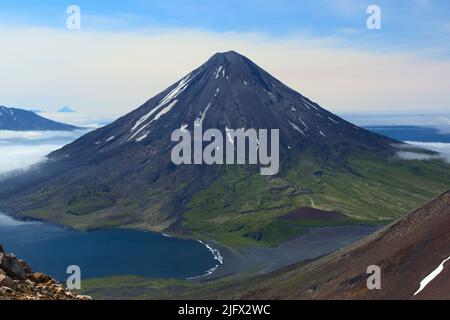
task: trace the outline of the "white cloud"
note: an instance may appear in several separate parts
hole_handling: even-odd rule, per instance
[[[46,155],[53,151],[58,149],[74,140],[87,132],[87,130],[71,132],[65,131],[8,131],[0,130],[0,179],[28,169],[37,164],[46,161]]]
[[[17,226],[27,224],[36,224],[39,222],[31,221],[26,221],[16,220],[11,217],[4,214],[0,212],[0,227],[6,227]]]
[[[380,126],[378,125],[387,126],[418,126],[435,128],[442,134],[450,134],[450,111],[444,112],[434,112],[429,110],[426,112],[409,113],[387,112],[353,113],[341,113],[340,115],[347,120],[361,126]]]
[[[61,146],[57,145],[50,145],[28,146],[23,145],[21,146],[13,145],[15,146],[4,146],[0,145],[0,178],[6,174],[15,171],[20,170],[24,170],[28,169],[34,165],[46,160],[45,159],[45,156],[52,151],[57,149]]]
[[[204,62],[215,52],[234,50],[246,55],[286,84],[317,101],[332,111],[369,111],[385,110],[408,111],[422,109],[425,105],[428,109],[449,107],[448,83],[450,83],[450,61],[415,56],[414,54],[369,52],[340,45],[335,39],[313,39],[300,35],[275,40],[258,34],[216,33],[193,30],[157,30],[153,32],[122,32],[72,31],[33,27],[27,28],[11,28],[1,26],[0,31],[2,46],[0,53],[0,90],[1,104],[56,110],[63,105],[69,105],[81,112],[123,114],[135,108]]]
[[[431,150],[439,153],[439,155],[429,155],[416,153],[408,151],[404,151],[398,152],[398,156],[404,159],[411,160],[423,160],[438,159],[442,159],[449,163],[450,163],[450,143],[426,142],[405,141],[407,143],[416,147]]]
[[[65,139],[71,139],[76,138],[87,132],[87,130],[69,131],[18,131],[0,130],[0,141],[4,144],[20,140],[21,142],[28,141],[46,140]]]
[[[425,160],[438,159],[439,157],[433,155],[423,154],[413,152],[405,151],[401,151],[396,154],[401,158],[407,160]]]

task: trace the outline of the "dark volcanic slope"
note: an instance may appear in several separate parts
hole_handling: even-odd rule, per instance
[[[441,167],[431,172],[426,168],[410,170],[404,165],[394,168],[384,163],[391,159],[395,151],[391,144],[395,141],[360,128],[334,115],[299,93],[289,88],[260,68],[248,59],[234,52],[216,54],[204,64],[164,91],[149,100],[139,108],[109,125],[89,133],[50,155],[50,161],[33,172],[0,183],[0,206],[20,215],[53,220],[81,228],[108,226],[133,226],[159,230],[169,227],[178,228],[181,221],[199,233],[199,222],[203,233],[236,232],[241,236],[262,240],[261,233],[277,234],[275,238],[290,236],[284,228],[285,222],[278,222],[266,227],[274,216],[284,214],[300,204],[304,206],[319,205],[321,209],[336,210],[377,220],[379,214],[385,219],[402,213],[410,199],[419,202],[441,192],[446,168]],[[175,129],[184,128],[192,132],[195,119],[202,122],[203,129],[218,128],[226,138],[226,128],[280,129],[280,170],[278,176],[261,178],[258,166],[235,167],[227,166],[186,165],[176,166],[171,162],[171,134]],[[359,199],[371,199],[373,195],[396,198],[390,201],[376,202],[369,200],[373,212],[366,213],[354,204],[355,192],[363,192]],[[273,215],[262,220],[255,213],[269,213]],[[372,156],[357,163],[355,157]],[[363,171],[374,166],[374,170],[365,176]],[[185,214],[190,208],[194,210],[187,220]],[[417,187],[418,178],[424,186]],[[391,181],[392,173],[399,175]],[[229,222],[221,220],[226,215]],[[296,233],[299,229],[288,227]],[[386,215],[386,203],[390,209]],[[253,212],[249,219],[244,216]],[[208,230],[213,226],[219,229]]]
[[[280,129],[281,139],[284,148],[304,149],[311,145],[327,147],[349,144],[356,147],[387,149],[393,141],[355,126],[327,111],[315,103],[281,83],[248,59],[234,52],[228,52],[215,55],[207,62],[161,93],[149,100],[144,105],[108,126],[92,132],[51,155],[55,159],[72,158],[126,148],[133,148],[137,145],[142,147],[157,142],[167,144],[172,131],[185,125],[192,130],[195,119],[202,119],[203,130],[210,128],[217,128],[225,132],[225,128],[253,128]]]
[[[33,112],[20,109],[12,108],[8,108],[0,105],[0,130],[25,131],[38,130],[61,131],[69,131],[76,130],[77,127],[47,119],[40,116]]]
[[[450,238],[448,234],[450,227],[450,192],[447,192],[404,218],[347,249],[342,250],[305,266],[293,266],[264,277],[226,289],[218,295],[222,298],[275,299],[450,299]],[[369,265],[377,265],[381,268],[382,276],[382,289],[370,291],[366,286],[367,275],[366,270]],[[421,281],[438,268],[445,259],[449,259],[443,265],[443,271],[420,292],[415,296],[420,286]]]

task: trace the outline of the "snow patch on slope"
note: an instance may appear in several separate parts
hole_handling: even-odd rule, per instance
[[[318,111],[319,111],[319,109],[311,103],[305,99],[302,99],[302,100],[306,107],[307,105],[308,109],[313,108]]]
[[[131,129],[130,132],[135,132],[131,136],[127,141],[131,140],[135,137],[150,124],[154,121],[158,120],[160,117],[170,111],[178,100],[174,100],[177,96],[187,89],[189,83],[195,76],[193,77],[189,74],[179,82],[177,86],[164,97],[158,104],[158,105],[149,112],[140,118]],[[162,108],[169,103],[171,103],[162,110],[147,124],[143,125],[152,116]]]
[[[293,128],[295,130],[299,132],[303,135],[305,135],[303,131],[294,123],[292,123],[292,122],[288,120],[288,121]]]
[[[337,124],[339,124],[339,122],[334,119],[330,117],[328,117],[328,119]]]
[[[420,282],[420,288],[414,293],[414,297],[415,296],[425,289],[425,287],[439,275],[444,269],[444,264],[448,261],[450,260],[450,255],[447,259],[443,260],[439,266],[432,272],[427,276]]]
[[[206,116],[206,114],[211,106],[211,101],[206,107],[200,114],[200,115],[196,121],[200,123],[202,123]]]
[[[153,121],[157,121],[161,116],[171,111],[171,109],[175,106],[178,101],[179,100],[174,100],[167,106],[163,109],[151,120],[149,124],[153,122]]]
[[[136,142],[139,142],[143,140],[147,137],[149,132],[144,133],[142,136],[141,136],[136,139]]]
[[[182,126],[180,128],[181,131],[184,132],[185,132],[188,127],[188,125],[186,124],[182,124]]]
[[[218,67],[218,69],[214,72],[214,76],[216,80],[220,75],[221,70],[222,72],[223,67],[222,65]]]
[[[298,119],[302,124],[304,126],[305,130],[308,130],[309,128],[303,120],[299,117],[298,118]]]
[[[187,88],[190,81],[190,74],[187,76],[179,82],[176,88],[174,89],[159,102],[159,104],[148,113],[140,118],[135,124],[132,128],[131,131],[133,131],[137,129],[140,125],[148,119],[162,107],[168,103],[173,99],[175,98]]]

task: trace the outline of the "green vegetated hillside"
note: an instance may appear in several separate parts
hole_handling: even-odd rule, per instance
[[[363,153],[348,155],[338,164],[305,152],[292,161],[276,176],[261,176],[257,166],[220,166],[218,178],[191,196],[187,192],[189,185],[177,182],[170,187],[159,182],[149,186],[144,184],[138,193],[124,193],[119,197],[105,182],[98,186],[89,187],[73,183],[63,190],[56,183],[36,187],[36,191],[9,201],[12,208],[20,208],[19,215],[58,222],[79,229],[126,227],[168,232],[183,236],[214,240],[229,246],[272,246],[301,233],[308,227],[348,224],[386,224],[407,213],[448,188],[450,184],[450,165],[438,160],[420,161],[399,159],[394,156],[378,155]],[[340,213],[340,216],[330,216],[324,219],[311,217],[285,218],[291,211],[302,206]],[[166,198],[172,194],[184,194],[185,206],[180,214],[164,216],[167,206]],[[115,189],[126,190],[126,183],[122,183]],[[171,203],[181,204],[180,199],[170,198]],[[146,208],[145,203],[153,203],[152,207]],[[55,196],[60,194],[68,195],[63,197]]]
[[[349,155],[346,165],[338,167],[314,161],[312,156],[306,156],[301,158],[281,175],[276,177],[265,177],[241,167],[228,167],[226,174],[209,187],[195,195],[189,205],[183,225],[187,229],[199,237],[212,238],[229,245],[274,245],[294,235],[302,232],[305,227],[355,223],[360,224],[386,224],[398,218],[446,190],[450,185],[450,165],[438,160],[426,161],[403,160],[393,157],[378,157],[369,154]],[[284,215],[297,207],[311,207],[344,214],[347,219],[283,219]]]
[[[127,298],[132,299],[221,299],[359,299],[448,299],[449,293],[444,271],[416,297],[415,293],[420,286],[421,280],[441,262],[443,257],[447,257],[449,240],[447,236],[450,220],[450,190],[437,197],[423,206],[382,229],[347,247],[330,254],[311,261],[303,261],[263,275],[247,274],[235,274],[228,277],[201,283],[195,281],[150,279],[133,276],[126,276],[87,280],[83,282],[83,292],[99,299]],[[383,271],[383,284],[381,290],[368,290],[366,283],[367,277],[367,266],[373,264],[378,265]]]

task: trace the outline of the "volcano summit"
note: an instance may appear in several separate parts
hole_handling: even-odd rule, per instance
[[[215,54],[204,64],[130,113],[110,124],[87,134],[70,144],[50,154],[48,162],[21,176],[2,181],[0,185],[0,208],[12,214],[60,222],[80,229],[125,226],[160,231],[164,230],[207,237],[231,244],[260,242],[274,244],[302,231],[304,226],[353,222],[386,223],[404,214],[445,190],[450,179],[450,168],[439,160],[426,162],[401,160],[396,155],[396,141],[360,128],[324,109],[316,103],[285,85],[242,55],[232,51]],[[273,176],[260,176],[259,167],[248,164],[220,165],[175,165],[171,160],[171,151],[177,142],[171,141],[171,133],[178,129],[194,134],[194,123],[200,123],[203,130],[216,129],[228,138],[228,129],[279,130],[279,172]],[[284,219],[285,215],[298,207],[312,207],[341,213],[340,218],[303,217]]]

